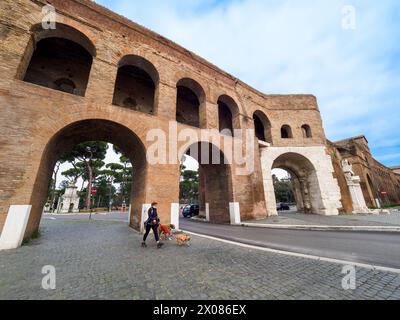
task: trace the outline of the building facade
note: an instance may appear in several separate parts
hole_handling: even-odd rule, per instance
[[[0,67],[2,74],[0,83],[0,230],[9,235],[7,219],[18,219],[22,236],[28,238],[38,229],[54,165],[60,156],[80,142],[99,140],[115,144],[130,158],[134,168],[130,214],[130,226],[137,229],[141,227],[143,214],[151,201],[159,201],[161,218],[165,222],[176,221],[179,200],[180,160],[193,146],[200,146],[217,152],[222,162],[215,164],[200,160],[200,207],[208,212],[210,221],[220,223],[251,219],[258,219],[277,214],[271,171],[275,168],[286,169],[294,177],[296,199],[300,210],[307,213],[334,215],[353,210],[346,202],[346,190],[341,185],[342,171],[333,158],[333,153],[347,157],[339,142],[333,145],[327,142],[316,98],[312,95],[266,95],[254,89],[201,58],[172,42],[88,0],[53,0],[54,13],[44,0],[3,0],[0,4]],[[168,150],[165,163],[150,163],[147,158],[154,144],[153,128],[163,131]],[[250,149],[254,150],[251,170],[241,170],[246,164],[228,161],[232,145],[239,145],[243,153]],[[224,133],[225,129],[253,131],[254,141],[244,143],[240,137]],[[372,190],[365,183],[363,187],[364,195],[369,194],[371,205],[379,186]],[[50,11],[56,22],[55,27],[45,23]],[[365,163],[351,159],[357,173]],[[376,168],[380,167],[370,155],[367,161]],[[203,132],[207,132],[212,141],[203,139]],[[378,172],[372,171],[370,179],[380,176]],[[179,139],[190,134],[190,140]],[[229,143],[217,143],[222,140]]]
[[[390,168],[385,166],[374,159],[369,148],[368,141],[365,136],[359,136],[335,142],[328,142],[334,155],[332,159],[347,159],[352,166],[354,173],[360,177],[360,183],[367,207],[379,207],[400,204],[400,175]],[[342,200],[348,198],[345,189],[342,185]],[[336,170],[337,174],[341,174],[340,170]],[[348,210],[345,211],[349,212],[349,208],[346,204]]]

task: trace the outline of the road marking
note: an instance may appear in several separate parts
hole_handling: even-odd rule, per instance
[[[354,231],[377,232],[400,232],[400,226],[339,226],[317,225],[292,225],[270,224],[248,223],[242,223],[238,226],[261,228],[277,229],[298,230],[323,231]]]
[[[312,255],[280,250],[261,247],[223,239],[211,236],[204,235],[187,231],[183,231],[191,235],[200,237],[221,242],[238,246],[246,248],[258,250],[266,252],[279,254],[297,257],[332,263],[343,265],[351,265],[370,270],[375,271],[375,270],[400,274],[400,269],[378,266],[374,265],[355,262],[343,260]]]

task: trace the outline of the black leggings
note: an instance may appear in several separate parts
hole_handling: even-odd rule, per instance
[[[143,238],[143,241],[147,241],[146,240],[149,234],[151,229],[152,229],[155,237],[155,239],[158,243],[159,239],[158,230],[158,225],[153,225],[147,224],[146,227],[146,232]]]

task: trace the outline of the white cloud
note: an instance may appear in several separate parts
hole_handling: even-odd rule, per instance
[[[231,1],[206,1],[150,0],[143,2],[121,0],[108,3],[112,9],[184,46],[265,93],[314,93],[318,98],[328,138],[333,140],[366,133],[372,147],[390,134],[399,137],[397,127],[400,122],[400,75],[400,63],[398,62],[400,31],[399,17],[400,5],[398,1],[389,0],[383,2],[355,0],[351,1],[356,9],[356,31],[342,30],[342,8],[349,3],[338,0],[327,1],[305,0],[301,1],[253,0]]]

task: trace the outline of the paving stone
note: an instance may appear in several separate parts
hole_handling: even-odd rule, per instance
[[[123,223],[110,221],[78,222],[43,220],[41,230],[41,237],[17,250],[0,252],[0,299],[146,299],[199,299],[203,300],[216,299],[242,299],[246,300],[259,299],[391,299],[395,300],[400,298],[400,275],[392,273],[357,268],[357,290],[342,290],[342,265],[253,250],[199,237],[193,237],[191,246],[187,248],[178,247],[173,241],[169,241],[162,250],[155,249],[149,241],[149,249],[141,249],[141,236]],[[53,265],[56,269],[56,290],[48,291],[41,288],[42,268],[46,265]]]

